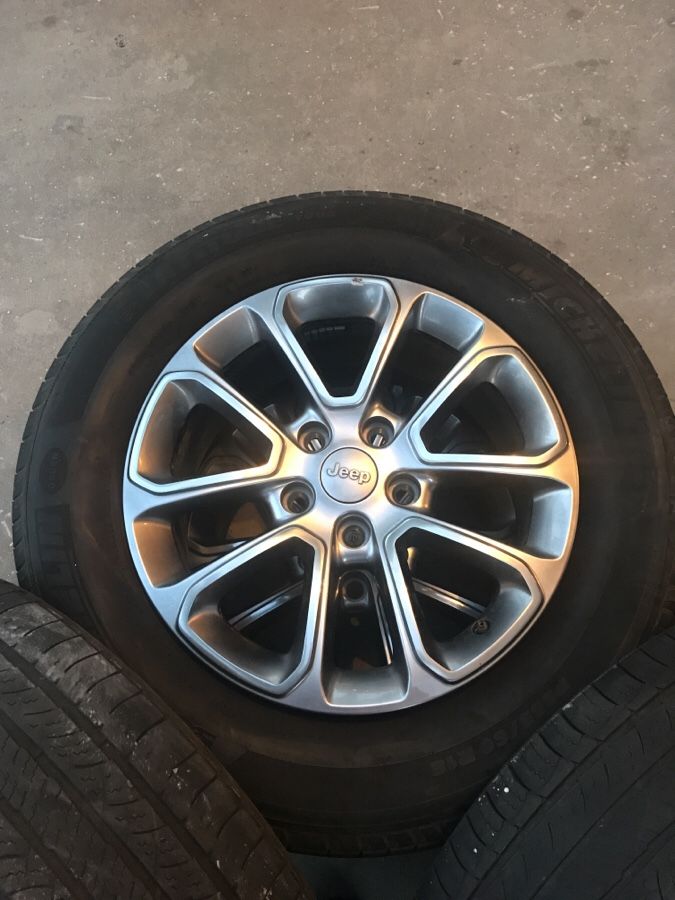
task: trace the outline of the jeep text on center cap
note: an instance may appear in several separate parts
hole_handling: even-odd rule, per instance
[[[324,489],[333,499],[346,503],[354,503],[364,499],[371,493],[377,482],[378,474],[375,464],[369,455],[360,449],[351,447],[345,447],[335,451],[326,458],[321,469],[321,483]]]

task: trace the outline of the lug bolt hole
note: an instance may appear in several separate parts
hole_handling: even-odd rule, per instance
[[[346,580],[343,586],[343,596],[350,601],[356,601],[365,597],[367,593],[367,588],[364,582],[359,578],[353,577],[347,580]]]
[[[350,613],[363,612],[368,608],[370,601],[370,587],[367,578],[360,573],[356,573],[345,575],[340,584],[339,593],[343,608]]]
[[[397,505],[402,506],[407,506],[413,504],[419,499],[421,492],[421,488],[417,479],[409,475],[399,475],[394,477],[390,480],[388,491],[391,501]]]
[[[303,514],[309,510],[313,504],[314,500],[313,492],[309,486],[299,483],[295,483],[286,487],[281,495],[281,502],[284,508],[290,513],[297,515]]]
[[[359,519],[350,519],[343,523],[338,533],[339,539],[346,547],[353,548],[358,548],[364,545],[368,539],[370,534],[370,530],[367,524]]]
[[[392,425],[387,419],[376,417],[369,420],[365,425],[362,432],[364,440],[368,445],[376,449],[384,447],[390,444],[394,436],[394,429]]]
[[[307,452],[312,453],[316,453],[322,450],[327,446],[330,436],[327,428],[322,424],[318,422],[312,422],[304,425],[299,434],[299,442],[301,447]]]

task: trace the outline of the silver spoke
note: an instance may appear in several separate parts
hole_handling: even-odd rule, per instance
[[[320,279],[300,287],[291,286],[280,293],[276,303],[273,323],[270,327],[279,345],[293,365],[317,404],[326,408],[351,407],[363,403],[380,367],[379,363],[386,357],[386,349],[395,338],[395,323],[401,319],[398,300],[390,284],[384,280],[365,278]],[[302,324],[312,321],[311,301],[313,293],[322,297],[321,317],[339,319],[356,315],[373,320],[378,333],[358,384],[353,393],[343,396],[332,394],[300,344],[289,322],[289,316]],[[292,316],[287,312],[290,305]]]
[[[327,614],[331,596],[330,556],[323,541],[312,536],[314,555],[309,591],[308,613],[304,622],[304,630],[302,638],[302,665],[297,668],[288,687],[295,700],[305,708],[318,710],[326,706],[324,664]]]
[[[474,342],[453,366],[447,374],[416,411],[409,421],[408,426],[410,432],[416,434],[426,424],[433,414],[450,396],[460,389],[483,361],[497,354],[510,346],[508,339],[496,326],[488,326],[483,330],[478,339]]]
[[[153,594],[156,607],[164,619],[176,627],[179,614],[188,593],[194,590],[199,585],[207,585],[216,581],[225,570],[226,561],[232,561],[229,555],[222,554],[218,556],[205,565],[192,572],[186,573],[170,583],[161,585],[153,585]],[[270,537],[270,535],[266,535],[261,541]]]
[[[379,379],[386,365],[401,342],[405,333],[415,331],[432,336],[436,340],[443,341],[467,358],[482,347],[497,346],[508,341],[507,336],[498,328],[455,299],[412,283],[398,279],[392,279],[391,283],[399,300],[400,314],[391,326],[389,338],[383,344],[378,356],[364,404],[369,416],[377,415],[379,411],[373,397]]]
[[[200,578],[187,579],[178,586],[184,597],[178,623],[179,630],[191,640],[197,642],[211,661],[227,670],[232,676],[258,690],[280,696],[286,694],[304,679],[320,657],[316,644],[320,622],[325,614],[322,608],[322,573],[325,561],[323,545],[302,528],[286,526],[247,544],[208,569],[207,573]],[[271,551],[278,549],[291,540],[311,549],[312,557],[307,606],[302,624],[302,633],[294,654],[260,653],[256,659],[249,659],[247,646],[238,635],[243,628],[302,594],[296,582],[273,597],[229,618],[226,626],[222,620],[221,606],[223,594],[244,567],[255,565]]]
[[[555,453],[549,452],[531,457],[527,456],[496,454],[459,454],[451,453],[443,454],[421,453],[422,461],[414,463],[406,470],[417,477],[441,479],[445,476],[455,473],[461,473],[514,478],[528,478],[537,481],[549,481],[576,488],[578,481],[578,477],[575,454],[571,446],[564,443]]]
[[[391,535],[381,541],[382,557],[384,561],[387,585],[392,604],[397,629],[392,641],[394,649],[394,665],[399,667],[405,679],[407,692],[412,702],[419,702],[434,674],[446,677],[446,671],[432,659],[427,651],[415,614],[407,580],[399,561],[395,546],[395,537]]]
[[[205,501],[225,500],[229,497],[246,495],[250,497],[264,498],[266,493],[278,493],[285,483],[284,479],[261,473],[260,469],[250,469],[159,485],[137,475],[134,480],[127,480],[124,488],[125,502],[128,506],[130,516],[136,519],[144,516],[165,515],[177,510],[194,508],[199,503]],[[268,467],[261,467],[264,473]]]
[[[392,285],[396,293],[397,303],[395,309],[395,315],[391,317],[383,324],[379,339],[371,353],[371,357],[360,384],[357,393],[360,397],[359,401],[370,417],[378,412],[372,409],[374,391],[382,374],[384,369],[398,345],[403,333],[410,322],[409,316],[412,308],[422,295],[417,285],[401,281],[393,281]]]
[[[183,372],[185,376],[196,379],[205,389],[214,393],[214,398],[231,407],[245,418],[264,435],[275,435],[280,443],[286,439],[280,428],[266,415],[251,403],[220,375],[218,371],[208,364],[202,356],[197,352],[195,343],[190,343],[179,350],[174,359],[175,368],[166,376],[168,380],[178,380]]]
[[[415,528],[464,547],[486,558],[486,562],[492,561],[518,572],[532,590],[538,594],[552,589],[551,581],[555,579],[559,568],[557,560],[540,556],[504,543],[482,534],[422,515],[413,515],[405,521],[407,529]]]
[[[568,534],[576,528],[577,510],[575,500],[578,490],[578,473],[574,451],[567,443],[556,455],[545,454],[540,464],[537,458],[503,456],[463,455],[448,454],[430,458],[421,468],[412,467],[406,471],[427,488],[422,494],[422,500],[435,490],[442,489],[452,492],[454,485],[460,485],[465,492],[472,486],[474,502],[485,502],[486,497],[495,497],[497,488],[501,490],[502,503],[505,495],[514,503],[512,491],[519,491],[521,505],[524,491],[527,496],[529,513],[525,532],[521,532],[516,542],[530,548],[532,560],[543,559],[542,566],[548,571],[546,589],[552,591],[559,576],[560,561],[569,549]],[[415,511],[434,516],[420,501]],[[549,565],[548,559],[558,560],[558,565]],[[519,553],[517,549],[509,545],[510,552]],[[451,516],[447,521],[452,525]]]
[[[156,514],[189,507],[201,501],[245,491],[261,494],[275,487],[280,480],[275,478],[284,450],[284,438],[277,429],[242,397],[221,380],[207,372],[178,370],[159,380],[144,409],[131,449],[124,491],[128,514],[134,519],[143,515]],[[209,406],[236,428],[249,430],[263,441],[267,452],[265,461],[242,468],[178,479],[172,476],[172,448],[180,432],[182,422],[198,404]],[[244,438],[243,431],[239,450],[245,458],[247,451],[246,443],[251,437]],[[198,357],[193,353],[193,362],[197,365]]]
[[[564,428],[561,415],[548,387],[524,354],[512,346],[497,346],[492,343],[495,336],[488,331],[482,337],[478,345],[462,358],[431,395],[414,414],[408,425],[409,438],[420,459],[432,463],[442,462],[444,454],[429,451],[424,436],[424,430],[446,403],[472,387],[481,384],[488,384],[503,393],[521,428],[525,446],[509,455],[513,463],[532,462],[540,464],[557,455],[565,445]],[[461,454],[467,463],[476,458],[476,454]],[[488,462],[492,458],[486,453],[482,462]]]
[[[412,516],[386,537],[384,544],[392,581],[393,593],[405,619],[412,647],[419,663],[429,671],[451,682],[460,681],[491,661],[534,616],[542,603],[541,582],[546,583],[548,577],[547,562],[471,533],[421,516]],[[410,533],[423,533],[415,539],[424,543],[424,533],[436,540],[447,541],[484,557],[486,568],[502,580],[498,598],[480,612],[480,619],[475,616],[482,605],[471,602],[476,623],[486,621],[487,627],[466,629],[446,645],[433,638],[425,637],[416,616],[406,577],[398,560],[397,543]],[[423,593],[435,600],[455,608],[458,600],[466,613],[466,601],[451,591],[429,589],[423,584]],[[410,583],[415,587],[414,577]]]
[[[320,379],[287,324],[282,320],[270,319],[267,323],[268,335],[274,340],[277,347],[291,366],[309,396],[310,401],[315,411],[314,418],[323,406],[325,393]]]
[[[272,318],[274,292],[266,292],[269,296],[266,304],[270,309],[269,316],[263,321],[257,322],[259,337],[273,342],[290,366],[301,385],[307,393],[307,402],[295,421],[281,425],[273,421],[274,409],[261,411],[248,402],[246,398],[236,391],[198,351],[203,345],[197,342],[183,348],[176,357],[185,367],[199,373],[215,382],[221,390],[229,394],[249,410],[251,420],[256,419],[263,426],[275,433],[288,449],[291,440],[296,445],[298,433],[307,422],[325,421],[321,397],[314,379],[308,375],[289,344],[287,331],[276,326]],[[208,336],[213,343],[213,335]]]

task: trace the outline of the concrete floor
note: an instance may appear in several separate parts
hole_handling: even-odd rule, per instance
[[[0,181],[3,238],[0,253],[0,575],[11,578],[10,499],[15,458],[24,420],[46,369],[67,334],[103,290],[136,261],[179,232],[227,210],[276,195],[342,187],[390,190],[432,196],[470,207],[520,229],[567,259],[615,305],[650,353],[672,399],[675,395],[673,286],[675,282],[673,152],[675,133],[675,17],[670,0],[625,0],[605,3],[420,0],[146,0],[2,0],[0,7]]]

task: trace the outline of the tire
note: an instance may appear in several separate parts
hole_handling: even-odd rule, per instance
[[[289,849],[319,854],[354,855],[393,853],[439,845],[472,798],[529,733],[584,684],[672,616],[666,597],[672,574],[675,497],[673,415],[656,375],[631,333],[593,288],[561,261],[520,234],[470,212],[431,201],[393,195],[347,192],[290,198],[245,209],[200,226],[155,252],[112,287],[77,327],[46,376],[27,425],[18,463],[13,514],[16,565],[20,582],[96,633],[127,661],[191,724],[259,805]],[[512,335],[539,367],[564,413],[575,443],[580,481],[579,521],[567,568],[545,612],[511,650],[478,677],[432,702],[378,715],[334,716],[305,713],[261,698],[217,674],[183,646],[158,617],[136,573],[124,531],[121,490],[127,450],[139,411],[163,366],[186,340],[226,307],[274,284],[339,272],[371,273],[418,281],[458,298]]]
[[[83,631],[31,595],[5,582],[0,585],[0,897],[109,898],[222,898],[298,900],[312,896],[265,821],[227,773],[198,740],[135,675]]]
[[[566,900],[577,895],[587,900],[666,900],[675,896],[675,639],[674,628],[647,641],[573,699],[524,745],[469,809],[438,856],[428,882],[419,894],[420,900],[489,900],[516,897],[526,900]]]

